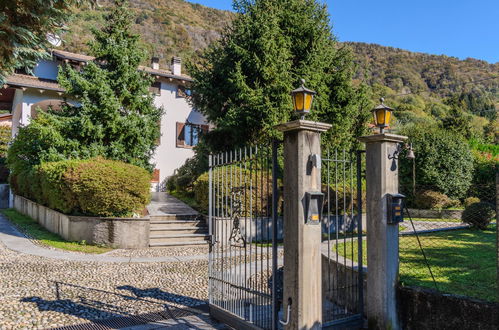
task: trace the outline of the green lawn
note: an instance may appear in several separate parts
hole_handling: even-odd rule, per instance
[[[419,237],[436,281],[438,289],[443,292],[464,295],[491,301],[497,301],[496,263],[497,259],[496,250],[496,227],[491,225],[488,230],[482,231],[468,229],[422,234]],[[403,284],[435,288],[429,271],[424,260],[415,235],[400,237],[400,279]],[[340,254],[351,258],[353,253],[353,259],[357,261],[357,243],[348,242],[339,244],[333,249],[337,248]],[[363,243],[363,262],[367,265],[367,245]]]
[[[44,245],[46,245],[60,249],[88,253],[98,254],[110,251],[111,248],[104,247],[84,244],[84,242],[68,242],[58,235],[50,232],[39,224],[33,219],[20,213],[13,209],[0,210],[0,212],[3,214],[23,232],[35,240]]]
[[[413,221],[417,221],[434,222],[456,222],[460,223],[463,221],[460,219],[453,219],[435,218],[412,218]],[[409,217],[404,217],[404,222],[408,222],[410,223]]]

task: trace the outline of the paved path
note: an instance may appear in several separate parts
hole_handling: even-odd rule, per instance
[[[130,250],[130,257],[126,256],[113,256],[105,254],[87,254],[72,252],[68,252],[60,250],[47,248],[35,244],[20,232],[6,219],[4,215],[0,214],[0,241],[9,249],[18,252],[31,255],[54,259],[65,260],[91,262],[115,262],[120,263],[165,262],[194,261],[192,260],[208,260],[208,254],[195,255],[173,256],[145,257],[133,257],[133,250]]]
[[[151,216],[172,215],[195,215],[199,213],[183,202],[165,192],[153,192],[151,196],[151,203],[147,207],[148,212]]]
[[[0,329],[45,329],[52,328],[73,329],[113,329],[124,328],[132,330],[147,329],[220,329],[224,327],[210,319],[208,315],[196,309],[206,306],[207,294],[207,260],[206,255],[187,257],[139,258],[114,257],[103,255],[88,255],[44,248],[34,244],[11,225],[2,215],[0,221]]]

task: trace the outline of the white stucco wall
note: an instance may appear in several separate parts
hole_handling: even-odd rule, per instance
[[[194,155],[194,151],[189,148],[181,148],[176,146],[176,122],[184,123],[187,121],[194,124],[206,124],[205,118],[198,112],[192,109],[186,98],[181,97],[177,97],[177,91],[178,85],[173,82],[161,82],[161,94],[155,98],[155,102],[156,106],[163,106],[164,110],[164,114],[161,121],[161,137],[160,144],[157,148],[154,156],[152,160],[156,168],[160,170],[160,182],[174,173],[175,169],[183,165],[186,160]]]
[[[205,118],[198,112],[192,109],[186,98],[177,96],[177,92],[178,86],[175,80],[170,81],[165,78],[161,78],[161,94],[155,97],[155,102],[156,106],[164,108],[164,114],[161,120],[161,135],[160,143],[156,150],[154,157],[151,161],[160,172],[160,182],[174,173],[177,168],[184,164],[186,160],[194,155],[194,151],[190,148],[176,147],[176,122],[184,123],[189,122],[195,124],[206,124]],[[31,109],[33,105],[39,102],[49,100],[62,100],[62,97],[55,92],[45,90],[42,94],[38,89],[31,89],[29,88],[24,91],[21,89],[16,90],[13,107],[13,118],[12,135],[16,135],[20,126],[28,124],[31,116]],[[57,74],[58,66],[56,61],[41,61],[34,70],[36,76],[48,79],[57,79]],[[79,103],[69,100],[73,105]]]

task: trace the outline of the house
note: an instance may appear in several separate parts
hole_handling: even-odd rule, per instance
[[[152,162],[155,166],[152,184],[154,190],[160,190],[162,182],[188,159],[194,155],[193,148],[198,142],[199,133],[208,129],[207,121],[202,114],[195,110],[189,102],[190,91],[189,86],[192,81],[190,77],[182,73],[182,64],[180,58],[174,57],[169,71],[159,67],[159,58],[152,58],[150,67],[142,66],[138,68],[148,73],[154,77],[154,82],[150,88],[155,95],[155,104],[159,107],[163,107],[165,112],[161,120],[161,137]],[[64,89],[56,83],[59,66],[63,63],[68,63],[76,68],[80,68],[94,57],[58,50],[52,50],[52,58],[40,61],[33,70],[33,75],[29,75],[24,72],[17,72],[8,77],[6,83],[0,91],[0,104],[3,110],[9,110],[13,137],[17,134],[19,127],[27,125],[32,117],[36,116],[37,111],[51,107],[56,110],[60,105],[64,95]],[[77,104],[76,101],[68,100],[68,102]]]

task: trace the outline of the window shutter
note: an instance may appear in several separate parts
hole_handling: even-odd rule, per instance
[[[176,146],[179,147],[183,147],[185,144],[184,129],[185,125],[186,124],[177,122],[176,125]]]
[[[204,134],[208,133],[209,129],[209,125],[201,125],[201,129],[203,134]]]
[[[151,182],[155,183],[159,183],[160,181],[160,169],[155,169],[154,168],[152,177]]]

